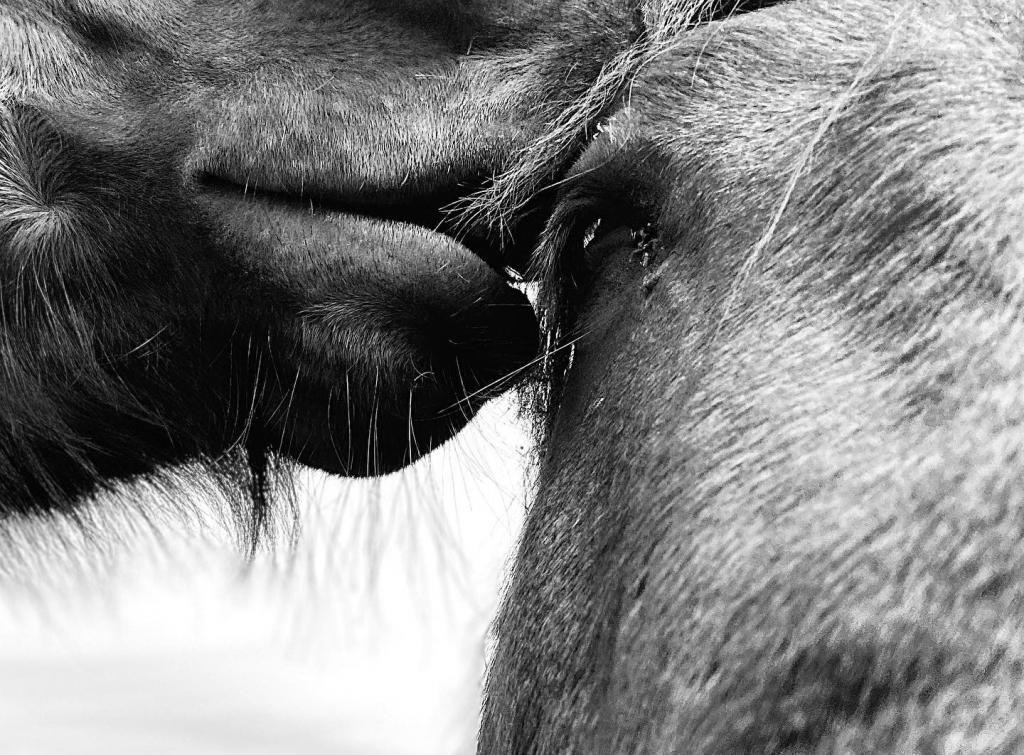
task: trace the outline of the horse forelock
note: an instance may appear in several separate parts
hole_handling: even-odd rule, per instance
[[[602,122],[614,112],[628,94],[630,83],[645,65],[672,47],[682,34],[697,27],[741,12],[747,4],[753,7],[769,6],[781,0],[723,3],[719,0],[628,0],[634,16],[633,43],[605,64],[588,90],[552,112],[542,135],[523,147],[512,159],[508,168],[496,176],[488,186],[452,205],[448,210],[464,226],[488,225],[502,244],[510,242],[508,230],[518,215],[539,192],[557,189],[565,169],[596,134]],[[590,14],[600,21],[601,8],[595,8]]]

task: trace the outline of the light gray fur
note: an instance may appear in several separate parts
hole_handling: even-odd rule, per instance
[[[543,259],[551,322],[565,341],[580,335],[545,447],[541,475],[497,632],[480,745],[480,753],[1009,753],[1024,750],[1024,328],[1021,291],[1024,219],[1024,17],[1012,2],[800,0],[684,33],[631,83],[619,109],[571,172],[549,227]],[[595,215],[628,225],[652,220],[659,239],[648,267],[631,248],[611,249],[586,289],[573,291],[581,254],[574,241]]]

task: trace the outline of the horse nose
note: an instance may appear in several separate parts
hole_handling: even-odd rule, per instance
[[[538,322],[527,296],[509,285],[502,275],[489,266],[483,259],[457,243],[452,243],[442,250],[435,250],[432,261],[425,268],[412,271],[412,279],[419,290],[416,298],[428,306],[413,309],[417,330],[425,337],[429,366],[424,372],[435,387],[445,386],[439,395],[446,395],[442,407],[434,406],[429,411],[442,413],[456,409],[472,410],[512,385],[535,360],[540,342]],[[444,256],[441,268],[437,267],[438,251]]]
[[[539,328],[532,306],[524,293],[509,286],[495,273],[490,271],[483,293],[452,314],[448,326],[448,339],[458,375],[467,394],[478,393],[484,398],[502,392],[532,364],[538,352],[539,340]]]

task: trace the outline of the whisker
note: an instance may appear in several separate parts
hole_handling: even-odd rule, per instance
[[[536,365],[545,361],[556,354],[565,349],[571,348],[592,331],[588,330],[566,342],[546,351],[523,365],[509,372],[472,392],[467,393],[464,397],[441,409],[439,413],[450,411],[459,405],[469,401],[483,393],[489,391],[497,386],[517,378]]]

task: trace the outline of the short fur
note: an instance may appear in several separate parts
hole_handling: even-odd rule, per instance
[[[685,32],[651,58],[564,184],[541,259],[549,314],[568,372],[554,404],[539,482],[497,632],[479,749],[481,753],[1012,753],[1024,750],[1024,303],[1021,286],[1024,230],[1024,17],[1017,2],[796,0]],[[645,229],[656,241],[636,245],[627,230]],[[594,219],[602,218],[595,240],[583,248]]]
[[[480,258],[501,266],[500,243],[481,224],[463,228],[460,237],[473,250],[427,229],[456,232],[441,208],[486,184],[559,117],[565,101],[585,94],[607,58],[628,47],[635,33],[635,18],[627,2],[482,2],[274,0],[6,0],[0,11],[0,515],[73,509],[78,501],[113,481],[200,462],[256,492],[248,529],[255,533],[266,516],[268,469],[294,460],[342,474],[377,474],[402,466],[449,437],[536,349],[536,325],[526,301]],[[527,247],[536,221],[509,225]]]

